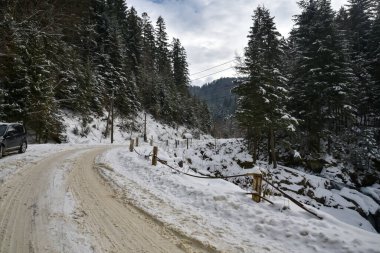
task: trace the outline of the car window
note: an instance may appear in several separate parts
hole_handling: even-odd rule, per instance
[[[7,128],[7,125],[0,125],[0,136],[3,136],[4,135]]]
[[[16,128],[15,130],[14,126],[9,126],[7,133],[13,133],[10,135],[14,135],[16,132]]]
[[[24,129],[22,125],[16,125],[15,128],[18,134],[19,133],[21,133],[19,134],[24,133]]]

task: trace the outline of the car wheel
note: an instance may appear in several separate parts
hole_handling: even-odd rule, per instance
[[[25,153],[26,152],[27,144],[25,141],[21,144],[19,151],[19,153]]]

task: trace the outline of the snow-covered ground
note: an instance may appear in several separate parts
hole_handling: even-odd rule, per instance
[[[173,171],[165,165],[152,166],[146,158],[124,148],[109,151],[97,162],[103,166],[102,173],[104,177],[114,183],[115,188],[122,192],[125,199],[149,213],[169,226],[223,252],[380,252],[380,235],[363,230],[342,222],[326,212],[314,209],[324,220],[317,219],[282,197],[272,197],[273,205],[263,202],[259,204],[252,201],[243,189],[229,182],[218,179],[212,180],[193,178]],[[171,158],[170,164],[175,165],[175,157],[164,151],[160,151],[159,157]],[[152,148],[146,145],[135,149],[142,154],[149,154]]]
[[[380,235],[376,233],[371,224],[359,214],[368,215],[379,211],[380,185],[375,185],[357,190],[342,186],[336,187],[333,181],[293,169],[280,166],[275,170],[269,167],[263,162],[253,168],[271,175],[270,180],[298,200],[309,205],[308,207],[324,219],[320,220],[306,212],[285,198],[276,194],[268,197],[275,205],[265,202],[255,203],[247,193],[251,187],[251,178],[241,177],[227,181],[219,179],[202,179],[190,177],[172,170],[163,164],[152,166],[149,156],[153,148],[142,140],[143,126],[143,113],[134,120],[124,121],[117,119],[115,125],[115,144],[129,144],[129,139],[139,137],[140,143],[135,152],[129,152],[127,147],[115,148],[97,159],[99,173],[120,193],[124,201],[130,202],[161,221],[167,226],[214,248],[223,252],[380,252]],[[154,145],[159,146],[159,157],[170,165],[184,172],[196,175],[233,175],[248,172],[241,167],[252,167],[252,159],[245,150],[241,140],[214,140],[211,136],[201,135],[195,130],[182,127],[172,127],[156,122],[148,114],[147,121],[147,134],[149,139],[153,139]],[[67,133],[66,138],[70,144],[58,145],[30,145],[26,153],[6,156],[0,162],[0,183],[27,165],[59,151],[97,144],[109,144],[111,139],[102,137],[106,127],[106,120],[94,118],[83,123],[80,118],[66,112],[64,116]],[[63,166],[59,173],[54,175],[53,181],[58,182],[57,187],[51,189],[51,194],[61,194],[67,203],[65,210],[57,210],[66,217],[73,216],[76,204],[69,192],[57,192],[68,170]],[[66,227],[67,234],[75,236],[79,230],[70,222]],[[186,141],[182,138],[187,132],[198,138],[189,141],[190,148],[186,149]],[[64,219],[55,219],[56,225],[63,226]],[[82,243],[75,247],[89,248],[88,243]],[[266,191],[276,193],[269,186]],[[176,148],[175,140],[181,140]]]
[[[23,169],[24,167],[29,166],[37,161],[47,157],[52,154],[61,151],[75,148],[75,145],[71,144],[60,145],[50,144],[46,144],[38,145],[32,144],[34,145],[28,145],[27,152],[22,154],[18,154],[17,152],[10,154],[4,157],[0,160],[0,184],[6,180],[7,178]]]
[[[278,186],[300,201],[307,205],[325,219],[320,221],[281,196],[269,196],[270,200],[276,204],[262,203],[258,204],[252,201],[250,195],[245,194],[251,188],[251,180],[247,177],[232,179],[228,182],[223,180],[209,180],[193,178],[175,172],[163,165],[151,166],[148,157],[152,152],[152,147],[142,142],[143,114],[140,114],[134,123],[136,129],[127,134],[119,133],[116,127],[116,143],[129,144],[129,138],[140,137],[140,146],[135,149],[140,155],[125,148],[111,151],[99,159],[102,175],[113,184],[116,189],[121,192],[126,200],[141,208],[169,226],[177,230],[225,252],[252,252],[252,248],[259,252],[282,252],[286,251],[295,252],[380,252],[380,237],[369,222],[359,214],[358,210],[366,214],[374,214],[380,206],[371,198],[356,190],[343,187],[339,189],[332,189],[330,180],[281,166],[275,171],[261,162],[256,168],[272,175],[273,182],[282,182]],[[252,159],[245,151],[241,140],[215,140],[208,136],[201,135],[199,139],[190,141],[190,148],[186,149],[186,142],[182,137],[187,133],[198,134],[183,127],[174,128],[158,123],[148,116],[147,125],[148,138],[154,140],[154,145],[159,146],[159,158],[187,173],[201,173],[201,175],[232,175],[246,172],[242,167],[249,166]],[[362,190],[379,198],[378,189],[371,187]],[[98,128],[96,136],[105,128],[104,121],[93,127],[94,131]],[[74,142],[85,143],[89,138],[78,138]],[[70,141],[76,138],[68,133]],[[180,140],[179,145],[175,146],[175,140]],[[117,121],[119,126],[126,122]]]

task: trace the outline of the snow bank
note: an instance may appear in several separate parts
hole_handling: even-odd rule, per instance
[[[64,145],[42,144],[40,145],[28,145],[26,152],[22,154],[18,154],[17,152],[7,155],[0,159],[0,184],[12,175],[16,173],[26,167],[30,166],[30,164],[49,156],[50,155],[64,150],[73,149],[74,145],[68,145],[70,144]]]
[[[359,229],[344,223],[324,212],[313,210],[325,218],[321,221],[315,218],[281,197],[273,197],[274,206],[267,203],[258,204],[252,201],[249,195],[239,187],[229,182],[220,179],[208,180],[189,177],[172,171],[165,165],[151,166],[149,161],[133,152],[133,153],[121,148],[109,152],[99,159],[98,163],[105,163],[112,167],[115,172],[105,169],[101,171],[103,175],[116,184],[117,188],[124,192],[124,197],[174,229],[193,237],[224,252],[360,252],[379,252],[380,244],[380,235]],[[139,153],[147,153],[152,147],[145,146],[137,148]],[[167,156],[171,155],[165,152]]]
[[[84,121],[80,115],[73,114],[72,112],[65,111],[61,113],[64,120],[64,125],[66,129],[66,142],[77,144],[91,144],[110,143],[110,126],[107,126],[107,117],[100,117],[94,116],[90,117]],[[147,114],[147,138],[153,140],[154,145],[164,144],[168,141],[173,144],[175,140],[182,140],[184,133],[191,138],[206,139],[211,139],[211,136],[203,134],[197,129],[192,129],[182,126],[170,126],[159,123],[149,114]],[[140,111],[137,116],[129,119],[122,119],[118,117],[115,117],[114,122],[114,144],[124,144],[129,143],[130,138],[143,137],[144,131],[144,113]],[[108,127],[108,135],[105,137],[107,127]],[[184,147],[185,142],[181,143]]]

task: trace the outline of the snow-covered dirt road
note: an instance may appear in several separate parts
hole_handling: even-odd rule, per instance
[[[175,233],[136,208],[120,201],[117,196],[99,176],[94,168],[94,161],[96,156],[111,148],[106,146],[83,146],[62,151],[33,162],[13,175],[0,185],[0,252],[210,252],[198,243]],[[7,159],[0,161],[6,167]],[[12,160],[18,159],[11,156]]]

